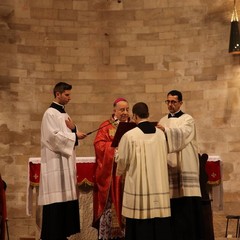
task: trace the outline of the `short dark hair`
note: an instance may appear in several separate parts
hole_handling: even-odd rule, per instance
[[[135,104],[132,109],[133,114],[135,114],[141,118],[148,118],[149,116],[149,112],[147,104],[143,102],[139,102]]]
[[[176,90],[172,90],[166,95],[168,96],[169,95],[173,96],[177,96],[179,101],[182,101],[183,97],[182,99],[182,93],[180,91]]]
[[[56,93],[58,92],[62,93],[66,90],[70,90],[72,89],[72,85],[69,84],[64,82],[60,82],[56,84],[53,90],[54,97],[56,97]]]

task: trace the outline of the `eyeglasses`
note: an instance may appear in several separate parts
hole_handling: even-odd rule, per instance
[[[170,100],[172,101],[169,100],[165,100],[165,102],[168,106],[170,103],[173,105],[177,104],[179,101]]]

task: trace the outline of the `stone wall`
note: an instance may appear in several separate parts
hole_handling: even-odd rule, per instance
[[[225,1],[189,0],[182,1],[164,0],[40,0],[29,1],[0,0],[0,98],[1,102],[0,119],[0,172],[7,183],[8,225],[11,240],[16,240],[22,237],[38,236],[34,215],[27,218],[25,209],[26,201],[27,167],[28,159],[40,155],[40,127],[42,115],[52,99],[52,87],[59,81],[66,81],[73,85],[72,99],[66,109],[81,130],[87,132],[97,128],[102,121],[109,117],[112,112],[112,103],[115,98],[120,96],[128,99],[131,105],[139,101],[144,101],[149,105],[151,113],[150,120],[158,121],[167,111],[164,101],[169,90],[178,89],[184,93],[184,110],[192,115],[196,119],[199,141],[200,152],[221,156],[223,165],[224,209],[215,213],[216,236],[223,237],[226,213],[237,213],[240,195],[239,190],[239,178],[240,126],[239,57],[228,54],[230,23],[233,4]],[[81,207],[82,235],[78,239],[94,240],[97,234],[91,227],[92,191],[81,193]],[[78,156],[94,156],[93,146],[94,134],[91,134],[77,149]]]

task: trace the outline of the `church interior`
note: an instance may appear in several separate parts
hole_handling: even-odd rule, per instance
[[[200,156],[208,156],[208,178],[204,184],[209,195],[211,210],[207,215],[212,221],[212,229],[215,240],[235,239],[239,232],[238,224],[240,213],[239,205],[240,197],[240,120],[240,47],[238,25],[238,12],[240,14],[240,2],[234,1],[187,0],[183,1],[165,0],[10,0],[0,0],[0,97],[1,101],[0,120],[0,175],[6,184],[5,192],[6,204],[6,239],[17,240],[28,240],[39,239],[41,208],[37,205],[38,185],[37,177],[40,154],[40,132],[42,115],[53,99],[52,88],[57,82],[64,81],[73,85],[71,100],[66,108],[81,131],[88,132],[98,128],[100,123],[111,116],[113,100],[119,97],[127,98],[131,107],[137,102],[146,102],[150,110],[150,121],[157,121],[168,112],[165,102],[167,93],[174,88],[183,93],[183,110],[194,117],[196,124]],[[96,240],[97,232],[92,226],[92,174],[94,166],[94,132],[80,142],[76,150],[80,168],[79,190],[81,226],[81,233],[71,237],[70,240]],[[81,166],[87,164],[82,172]]]

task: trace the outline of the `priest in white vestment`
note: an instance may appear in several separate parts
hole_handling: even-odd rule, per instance
[[[38,204],[43,206],[41,237],[42,240],[65,240],[71,235],[80,232],[80,226],[79,209],[77,189],[76,168],[76,163],[75,148],[78,144],[78,139],[83,139],[86,135],[78,131],[75,125],[66,112],[64,106],[70,101],[70,97],[72,86],[62,81],[55,85],[53,92],[55,98],[50,106],[45,112],[42,119],[41,132],[41,164],[39,190]]]
[[[194,119],[189,114],[183,113],[180,109],[182,105],[182,93],[176,90],[172,90],[167,95],[167,100],[164,102],[168,105],[169,114],[163,117],[158,123],[158,127],[163,130],[166,136],[168,145],[168,165],[171,202],[171,218],[173,229],[174,239],[183,240],[200,240],[202,235],[201,230],[201,195],[199,177],[199,169],[198,148],[196,136],[196,129]]]
[[[126,227],[125,240],[157,240],[162,239],[167,240],[171,240],[170,217],[170,202],[169,185],[167,165],[167,148],[166,139],[164,133],[155,127],[152,123],[148,121],[149,114],[148,107],[145,103],[139,102],[133,106],[132,110],[133,114],[133,119],[137,125],[135,128],[125,133],[121,138],[116,156],[117,168],[117,175],[121,175],[125,176],[125,182],[123,195],[122,214],[126,219]]]

